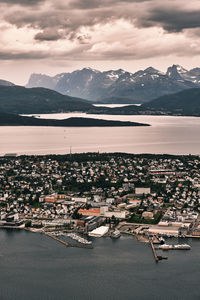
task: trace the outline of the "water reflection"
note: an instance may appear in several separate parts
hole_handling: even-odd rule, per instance
[[[70,152],[70,145],[73,152],[117,152],[140,153],[159,153],[182,154],[200,154],[200,148],[199,132],[200,126],[200,118],[188,117],[142,116],[133,116],[89,115],[78,113],[71,113],[67,114],[60,114],[42,115],[39,117],[62,119],[75,116],[88,117],[112,120],[133,121],[137,122],[148,123],[152,125],[151,127],[93,127],[84,128],[68,127],[64,128],[44,127],[0,127],[0,155],[7,153],[14,152],[20,154],[64,154]]]

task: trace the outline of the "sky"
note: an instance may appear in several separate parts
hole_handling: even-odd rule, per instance
[[[47,74],[52,76],[64,72],[70,72],[74,70],[89,67],[101,70],[117,69],[121,68],[134,73],[138,70],[151,66],[165,72],[167,67],[173,64],[179,64],[188,69],[195,67],[200,67],[200,0],[84,0],[0,0],[0,78],[22,85],[26,84],[31,73],[38,73]]]

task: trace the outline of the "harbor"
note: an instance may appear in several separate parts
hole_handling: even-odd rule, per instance
[[[164,239],[162,238],[152,236],[154,237],[150,238],[149,239],[149,243],[151,247],[153,254],[153,255],[155,262],[157,262],[164,259],[168,259],[168,257],[162,255],[158,255],[157,252],[157,250],[167,251],[170,250],[191,250],[191,246],[187,244],[166,244]]]
[[[93,246],[89,244],[74,243],[70,243],[66,241],[62,240],[64,239],[59,238],[55,235],[45,232],[43,232],[43,234],[62,244],[66,246],[67,247],[73,247],[80,248],[93,249]]]
[[[181,250],[187,250],[185,251],[191,250],[191,246],[189,244],[183,243],[176,244],[177,237],[174,237],[173,244],[169,244],[165,241],[164,237],[158,234],[152,235],[148,235],[140,234],[141,227],[145,229],[147,226],[139,226],[136,230],[130,231],[124,231],[125,224],[114,229],[116,230],[110,229],[106,226],[101,226],[95,230],[91,233],[75,232],[67,230],[57,230],[52,228],[47,230],[39,228],[40,229],[34,228],[28,228],[21,225],[17,227],[3,227],[1,228],[8,229],[16,229],[14,228],[22,229],[36,233],[40,233],[67,247],[89,249],[93,249],[92,241],[89,240],[91,235],[94,239],[98,239],[102,237],[109,237],[112,239],[118,239],[122,236],[128,235],[139,242],[144,243],[149,243],[153,253],[153,257],[156,263],[164,259],[168,259],[168,256],[159,255],[156,251]],[[167,237],[166,236],[167,240],[171,240],[171,237]],[[74,242],[70,241],[71,238]]]

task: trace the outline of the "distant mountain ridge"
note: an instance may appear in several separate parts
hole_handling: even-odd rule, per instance
[[[164,95],[175,93],[186,89],[195,88],[200,88],[200,68],[195,68],[191,70],[187,70],[178,65],[174,65],[169,67],[166,73],[161,72],[151,67],[132,73],[122,70],[123,69],[105,71],[103,72],[89,68],[85,68],[81,70],[77,70],[70,73],[62,73],[52,77],[42,74],[32,74],[26,87],[30,88],[35,87],[43,87],[55,90],[56,91],[65,95],[87,99],[94,102],[111,103],[144,103]]]

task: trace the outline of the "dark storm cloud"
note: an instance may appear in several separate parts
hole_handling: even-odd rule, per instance
[[[36,51],[22,52],[24,51],[18,52],[6,52],[0,51],[0,60],[15,60],[32,59],[34,60],[46,58],[47,57],[47,53],[42,51]]]
[[[81,26],[86,26],[91,27],[97,24],[105,24],[111,21],[116,20],[123,19],[128,21],[139,27],[151,27],[155,26],[160,27],[170,32],[178,32],[188,28],[196,28],[200,27],[200,11],[196,9],[191,4],[191,10],[189,11],[183,9],[182,1],[178,0],[171,1],[169,0],[163,0],[162,3],[158,0],[70,0],[60,0],[56,1],[52,0],[0,0],[0,3],[15,4],[17,3],[23,6],[16,8],[11,7],[8,11],[3,12],[2,18],[9,23],[21,27],[26,26],[39,29],[42,31],[57,28],[66,30],[68,34],[77,33]],[[40,9],[35,12],[29,10],[22,5],[32,5],[37,4],[44,1],[49,5],[40,6]],[[37,40],[45,40],[45,34],[39,33],[36,37]],[[57,38],[54,34],[52,40],[57,40]],[[51,39],[50,34],[48,34],[47,39]]]
[[[52,30],[48,29],[50,30],[45,30],[35,35],[34,39],[40,41],[55,41],[60,39],[63,38],[62,34],[61,34],[57,31],[56,30]]]
[[[42,31],[56,28],[66,30],[65,37],[68,34],[77,33],[81,26],[86,26],[91,27],[97,24],[105,24],[111,21],[122,19],[126,20],[139,27],[152,27],[154,26],[161,27],[167,31],[172,32],[178,32],[188,28],[196,28],[200,27],[200,11],[194,8],[189,11],[182,9],[181,1],[168,1],[163,0],[162,4],[156,0],[90,0],[56,1],[46,0],[47,6],[42,6],[35,13],[23,7],[9,10],[10,11],[4,13],[3,18],[9,23],[21,27],[26,26],[39,29]],[[56,40],[63,37],[53,34],[51,39],[51,35],[49,32],[45,39],[45,33],[38,33],[35,40]],[[4,1],[10,3],[18,3],[26,5],[36,4],[44,0],[24,0],[20,1],[14,0]],[[168,7],[167,3],[171,3]],[[174,7],[172,3],[176,4]]]
[[[14,39],[12,45],[8,47],[8,54],[0,52],[0,59],[8,60],[52,58],[58,59],[62,57],[67,59],[71,58],[83,60],[95,60],[140,59],[172,54],[184,55],[186,52],[194,54],[199,51],[193,33],[195,31],[197,37],[200,24],[200,13],[195,6],[196,0],[191,0],[191,5],[182,5],[182,0],[70,0],[48,0],[44,1],[44,5],[38,5],[44,0],[21,0],[23,1],[12,0],[4,1],[0,0],[0,4],[5,3],[10,4],[7,10],[2,10],[2,24],[12,28],[13,32],[19,31],[19,43]],[[9,37],[6,33],[2,40],[2,46],[6,45],[4,39],[13,38],[12,30]],[[185,42],[188,42],[188,50],[184,49]],[[11,5],[19,3],[22,6]],[[190,29],[188,34],[184,29]],[[23,50],[30,49],[30,53]],[[31,10],[27,5],[32,5]]]
[[[70,7],[78,9],[93,9],[105,7],[113,6],[114,9],[114,6],[119,4],[122,3],[141,3],[149,1],[153,1],[151,0],[84,0],[86,1],[81,0],[77,0],[75,1],[71,1],[70,3]]]
[[[200,27],[200,11],[192,10],[194,11],[184,11],[180,9],[179,10],[169,9],[164,9],[160,8],[162,9],[156,9],[151,11],[148,17],[144,20],[139,20],[139,23],[144,26],[149,26],[158,25],[162,27],[166,30],[170,32],[179,32],[183,30],[184,29],[196,28]]]
[[[55,10],[57,8],[46,11],[46,10],[42,11],[38,11],[35,13],[25,10],[15,10],[8,13],[3,18],[9,23],[15,25],[19,28],[25,26],[26,26],[43,30],[47,29],[51,29],[57,28],[65,30],[69,33],[75,32],[82,26],[87,26],[91,27],[92,26],[100,23],[104,23],[108,22],[113,19],[118,19],[112,16],[112,10],[104,10],[96,11],[92,14],[89,14],[87,9],[83,14],[78,14],[66,9],[67,10]]]
[[[105,1],[103,0],[86,0],[84,1],[78,0],[74,1],[73,0],[70,4],[71,9],[72,8],[81,9],[91,9],[100,7],[105,6]],[[107,1],[107,5],[110,5],[110,1],[108,0]]]
[[[33,6],[39,4],[37,3],[41,3],[45,1],[46,0],[0,0],[0,4],[3,3],[3,4],[12,5],[17,5],[15,4],[22,6]]]
[[[27,26],[35,28],[42,28],[40,29],[56,27],[62,24],[62,19],[60,15],[55,16],[52,12],[46,11],[38,11],[35,15],[33,12],[25,10],[16,10],[10,12],[5,15],[5,20],[11,24],[15,25],[19,27]]]

